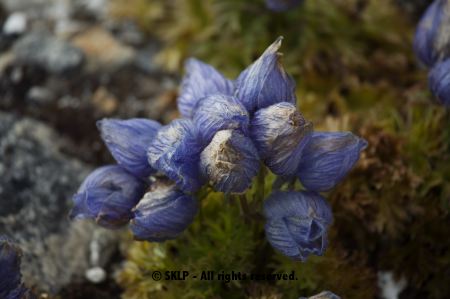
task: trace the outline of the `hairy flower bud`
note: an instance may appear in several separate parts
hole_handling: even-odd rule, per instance
[[[439,61],[449,58],[450,50],[450,1],[446,0],[435,0],[427,9],[417,26],[414,41],[414,49],[421,62],[430,67]]]
[[[331,209],[325,200],[318,194],[311,192],[291,192],[276,192],[271,194],[264,204],[264,214],[267,220],[265,227],[266,236],[270,244],[277,250],[283,254],[296,260],[305,261],[309,255],[313,254],[318,255],[322,255],[326,249],[327,243],[327,230],[332,221],[332,214]]]
[[[35,298],[22,283],[22,278],[20,270],[20,266],[22,253],[21,249],[10,240],[4,236],[0,236],[0,298],[9,299],[30,299]]]
[[[84,181],[77,192],[73,197],[74,204],[70,216],[73,219],[94,219],[101,226],[114,229],[122,226],[128,223],[132,216],[131,210],[137,203],[142,196],[146,187],[144,183],[127,172],[119,166],[113,165],[101,167],[92,172]]]
[[[361,152],[367,147],[367,143],[364,139],[360,138],[349,132],[314,132],[309,142],[305,147],[303,151],[301,160],[298,169],[298,176],[305,188],[311,191],[326,191],[331,189],[344,178],[358,160]]]
[[[299,165],[303,149],[309,140],[313,129],[312,123],[305,120],[294,104],[282,102],[259,110],[255,114],[251,122],[250,130],[252,139],[259,152],[260,157],[272,172],[278,175],[285,176],[290,176],[295,174]]]
[[[178,119],[173,121],[168,125],[162,127],[158,132],[148,148],[147,155],[149,163],[153,168],[161,172],[175,182],[180,189],[186,192],[196,191],[202,184],[199,172],[199,156],[202,149],[201,143],[199,137],[198,131],[192,121],[187,119]]]
[[[196,215],[198,208],[197,202],[195,198],[180,191],[172,184],[158,181],[152,185],[151,191],[147,192],[134,209],[134,217],[131,221],[130,228],[137,240],[144,240],[156,242],[161,242],[167,240],[174,239],[190,225]]]
[[[250,113],[253,113],[255,110],[267,107],[273,104],[281,102],[289,102],[295,104],[296,100],[295,93],[295,84],[293,80],[285,71],[280,62],[280,56],[282,55],[277,52],[281,46],[282,38],[280,37],[271,45],[266,49],[262,56],[240,74],[237,80],[237,86],[236,95]]]
[[[251,140],[235,130],[221,130],[216,133],[211,142],[201,153],[200,164],[201,173],[211,184],[217,191],[228,193],[242,193],[250,186],[252,179],[257,174],[259,167],[259,159],[257,151]]]
[[[234,85],[231,80],[227,79],[214,68],[211,66],[196,59],[191,58],[187,60],[185,65],[186,73],[182,81],[181,86],[180,94],[177,100],[179,110],[182,116],[188,118],[192,117],[193,110],[199,100],[206,96],[219,93],[220,94],[231,95],[234,91]]]
[[[431,91],[434,95],[438,102],[446,106],[450,106],[450,58],[442,62],[436,63],[429,73],[429,84]]]
[[[116,161],[120,165],[132,174],[138,177],[145,177],[150,175],[154,171],[147,162],[147,149],[158,129],[162,126],[157,122],[152,120],[135,118],[127,120],[109,119],[104,119],[96,123],[101,133],[102,138]]]
[[[245,108],[238,100],[231,96],[221,95],[217,94],[217,95],[208,96],[199,101],[194,112],[193,120],[199,131],[202,141],[205,145],[209,144],[216,132],[227,129],[239,129],[244,135],[248,135],[249,117],[247,110]]]
[[[271,10],[275,11],[280,12],[288,10],[297,6],[304,1],[302,0],[266,0],[266,6]]]

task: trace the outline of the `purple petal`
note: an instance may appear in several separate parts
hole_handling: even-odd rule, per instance
[[[259,110],[255,114],[251,122],[251,137],[257,148],[260,156],[271,171],[277,175],[286,176],[291,176],[295,174],[298,168],[302,154],[303,149],[310,139],[313,128],[312,124],[304,119],[293,103],[282,102]]]
[[[194,113],[193,120],[199,131],[202,141],[205,145],[209,144],[213,137],[219,130],[232,129],[239,129],[244,135],[248,135],[249,117],[247,110],[245,108],[238,100],[231,96],[221,95],[213,95],[204,98],[198,102]]]
[[[73,219],[94,219],[101,226],[114,229],[122,226],[128,223],[132,216],[131,210],[137,203],[144,193],[146,187],[144,183],[127,172],[119,166],[114,165],[99,167],[86,178],[73,198],[74,204],[70,216]]]
[[[322,255],[326,249],[327,243],[327,230],[332,221],[332,215],[330,207],[325,200],[318,194],[311,192],[291,192],[275,192],[264,202],[264,214],[267,220],[265,227],[266,236],[270,244],[281,253],[294,259],[304,261],[310,254]]]
[[[252,180],[256,175],[259,169],[259,159],[257,151],[251,140],[235,130],[223,130],[216,133],[211,142],[204,150],[201,154],[200,166],[202,174],[217,191],[228,193],[240,193],[245,192],[250,185]]]
[[[302,0],[266,0],[266,6],[271,10],[278,12],[280,12],[288,10],[294,8],[304,1]]]
[[[367,142],[363,139],[356,136],[349,132],[314,132],[311,140],[304,149],[302,157],[298,170],[298,176],[305,188],[311,191],[326,191],[331,189],[344,178],[358,160],[360,156],[360,152],[367,147]]]
[[[180,94],[177,100],[179,110],[182,116],[188,118],[192,117],[194,108],[199,100],[206,96],[219,93],[219,94],[232,95],[234,91],[234,85],[231,80],[227,79],[214,68],[213,67],[194,58],[189,58],[185,65],[186,73],[182,81],[181,86]]]
[[[198,208],[197,202],[195,198],[177,190],[174,185],[157,184],[151,191],[146,193],[134,210],[134,217],[131,222],[130,227],[136,239],[157,242],[174,239],[190,225],[196,215]]]
[[[450,25],[450,18],[448,6],[448,1],[439,0],[435,0],[427,9],[417,26],[417,27],[414,39],[414,49],[417,56],[422,63],[430,67],[439,60],[447,58],[450,50],[450,42],[448,29]]]
[[[283,102],[296,103],[295,88],[295,84],[293,80],[284,70],[280,62],[280,54],[277,52],[281,45],[282,39],[280,36],[273,44],[269,46],[259,59],[257,60],[239,75],[236,85],[237,85],[236,95],[250,113],[253,113],[255,110],[267,107],[276,103]]]
[[[177,119],[160,129],[148,148],[147,155],[149,163],[153,168],[161,172],[175,182],[180,189],[186,192],[192,192],[201,187],[202,183],[199,173],[199,159],[202,146],[199,138],[199,134],[195,126],[191,120],[185,119]]]
[[[22,277],[20,270],[20,266],[22,253],[21,249],[11,240],[4,236],[0,236],[0,298],[11,299],[31,299],[36,297],[21,283]]]
[[[431,91],[439,103],[446,106],[450,106],[450,59],[435,64],[435,65],[431,70],[429,74],[429,84]]]
[[[109,119],[105,119],[96,123],[101,133],[102,138],[116,161],[120,165],[132,174],[138,177],[147,177],[155,171],[148,165],[147,156],[147,149],[157,131],[162,126],[157,122],[152,120],[135,118],[127,120]]]

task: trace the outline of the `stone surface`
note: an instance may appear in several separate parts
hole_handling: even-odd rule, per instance
[[[125,45],[118,40],[108,31],[100,27],[94,27],[75,36],[72,41],[74,45],[83,50],[83,52],[87,55],[91,69],[99,68],[113,70],[117,69],[126,65],[133,61],[135,57],[135,52],[132,48]]]
[[[91,169],[77,161],[62,154],[59,149],[63,140],[44,124],[27,118],[20,118],[11,114],[0,112],[0,234],[5,234],[18,242],[24,252],[22,263],[22,271],[26,284],[53,293],[58,291],[67,284],[83,280],[87,270],[94,267],[103,267],[108,261],[116,247],[118,232],[105,230],[88,221],[71,222],[67,216],[71,206],[71,196]]]
[[[81,50],[74,47],[69,43],[43,32],[30,32],[14,44],[13,51],[17,61],[21,64],[37,66],[51,73],[57,74],[61,74],[75,70],[81,66],[84,60],[84,56]]]

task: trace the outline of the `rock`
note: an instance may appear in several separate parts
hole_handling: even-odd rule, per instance
[[[0,234],[4,234],[15,240],[23,250],[22,269],[25,283],[29,286],[36,286],[39,290],[54,293],[70,283],[83,280],[86,272],[92,268],[105,266],[117,247],[118,232],[105,230],[88,221],[70,221],[67,216],[71,206],[71,196],[91,169],[74,159],[62,154],[59,150],[63,141],[50,129],[42,123],[28,118],[20,118],[0,111]],[[99,280],[99,270],[93,277]]]
[[[100,68],[104,70],[114,71],[115,70],[133,62],[135,56],[135,52],[132,47],[127,46],[115,39],[112,34],[100,27],[94,27],[75,36],[72,41],[74,45],[82,49],[87,56],[89,61],[90,69],[95,69]]]
[[[65,41],[57,38],[45,33],[32,32],[17,41],[13,47],[13,51],[18,62],[17,63],[34,65],[46,70],[50,73],[57,74],[63,74],[74,70],[78,68],[82,65],[84,58],[82,52]]]
[[[27,16],[23,13],[19,12],[15,12],[10,15],[5,22],[3,26],[3,33],[7,35],[19,35],[25,32],[25,31],[27,27]]]
[[[119,105],[118,101],[113,94],[112,94],[104,87],[102,86],[97,89],[93,95],[92,100],[93,103],[96,108],[102,112],[107,115],[109,115],[116,111]]]

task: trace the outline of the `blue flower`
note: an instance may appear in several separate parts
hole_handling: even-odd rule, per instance
[[[119,166],[113,165],[101,167],[92,172],[84,181],[73,198],[74,204],[70,216],[73,219],[94,219],[100,225],[107,228],[118,228],[128,223],[132,216],[131,210],[137,203],[145,192],[146,185]]]
[[[312,192],[278,192],[272,193],[264,203],[264,214],[267,220],[265,227],[266,236],[270,244],[277,250],[283,254],[296,260],[305,261],[309,255],[313,254],[318,255],[322,255],[326,249],[327,243],[327,230],[332,221],[332,215],[331,208],[321,196]]]
[[[269,46],[259,59],[257,60],[240,74],[237,80],[236,87],[236,95],[251,114],[256,110],[267,107],[275,103],[284,102],[296,103],[295,90],[295,83],[291,77],[285,72],[279,60],[281,55],[277,52],[281,46],[282,38],[281,36],[273,44]]]
[[[10,240],[3,236],[0,236],[0,298],[9,299],[16,299],[35,298],[22,283],[22,278],[20,270],[20,267],[22,252],[19,247]]]
[[[302,0],[266,0],[266,4],[269,9],[275,11],[279,12],[288,10],[297,6],[304,1]]]
[[[306,298],[307,297],[301,297],[298,299],[340,299],[340,297],[329,291],[324,291],[319,294]]]
[[[298,168],[298,176],[305,188],[311,191],[326,191],[332,188],[344,178],[358,160],[361,152],[367,147],[367,142],[363,139],[356,136],[349,132],[314,132],[310,141],[303,150],[301,161]]]
[[[192,192],[197,190],[203,184],[199,174],[199,158],[202,148],[197,129],[191,120],[185,119],[178,119],[173,121],[168,125],[164,126],[160,129],[148,148],[147,155],[149,163],[153,168],[161,172],[174,181],[181,190],[187,192]]]
[[[259,110],[255,114],[251,122],[250,130],[252,139],[259,152],[260,157],[272,172],[278,175],[285,176],[291,176],[295,174],[298,168],[302,154],[302,150],[309,141],[313,127],[311,123],[305,120],[294,104],[286,102],[282,102]]]
[[[438,63],[430,70],[429,75],[429,84],[431,91],[434,95],[439,103],[446,106],[450,106],[450,59]]]
[[[206,96],[219,93],[220,94],[231,95],[234,91],[234,85],[232,81],[227,79],[214,68],[211,66],[196,59],[191,58],[187,60],[185,65],[186,73],[182,81],[181,86],[180,94],[177,100],[179,110],[182,116],[188,118],[192,117],[194,107],[200,99]]]
[[[104,119],[96,123],[101,133],[102,138],[116,161],[120,165],[132,174],[138,177],[147,177],[155,171],[148,165],[147,156],[147,148],[161,126],[158,122],[152,120],[135,118],[127,120],[109,119]]]
[[[253,177],[255,177],[259,169],[259,159],[257,150],[250,139],[238,131],[234,130],[221,130],[216,133],[211,142],[201,153],[200,168],[203,175],[217,191],[228,193],[240,193],[245,192],[250,185]]]
[[[150,191],[145,194],[134,210],[134,217],[131,221],[130,228],[137,240],[144,240],[156,242],[161,242],[167,240],[174,239],[190,225],[196,215],[198,208],[197,202],[195,198],[180,191],[172,184],[157,181],[152,187]]]
[[[417,26],[414,41],[414,50],[421,62],[430,67],[436,63],[437,61],[449,58],[450,44],[449,32],[450,24],[450,11],[449,2],[445,0],[435,0],[427,9]]]
[[[193,120],[199,130],[202,141],[205,145],[209,144],[216,132],[226,129],[239,129],[244,135],[248,135],[249,117],[247,110],[245,108],[238,100],[231,96],[221,95],[218,94],[206,97],[199,101],[195,109]]]

